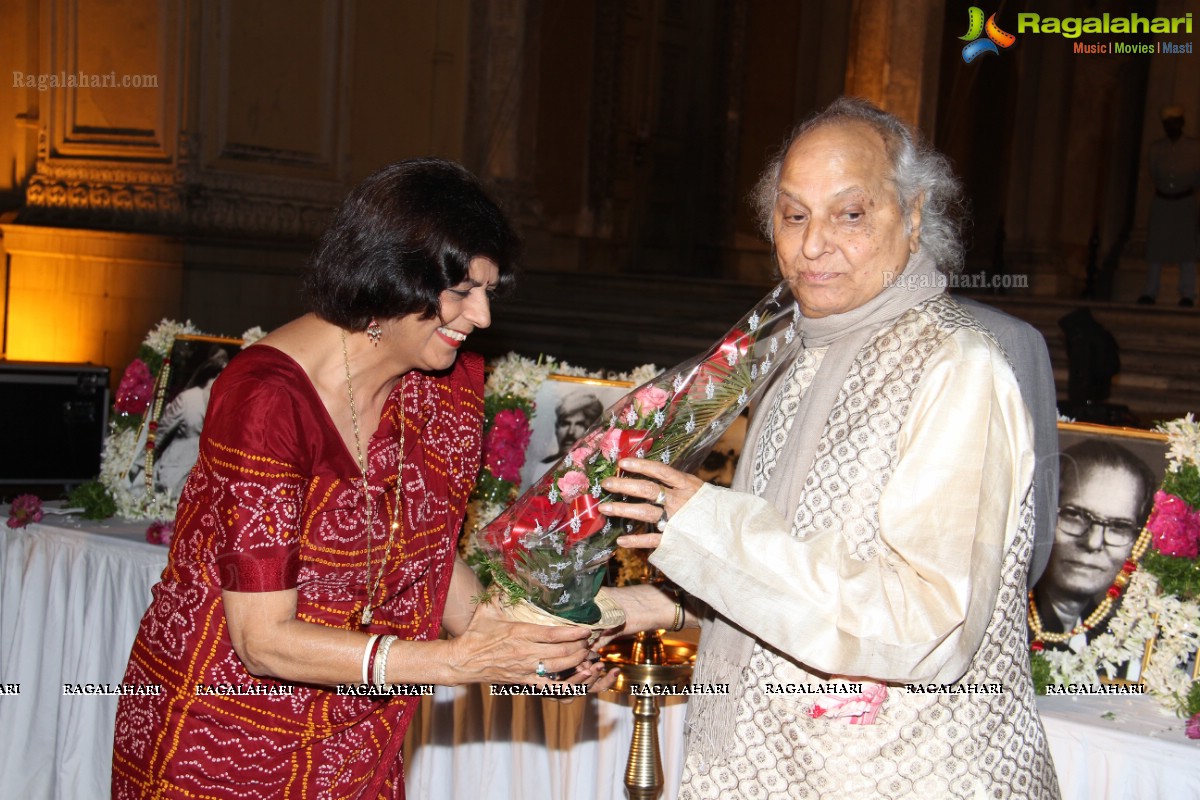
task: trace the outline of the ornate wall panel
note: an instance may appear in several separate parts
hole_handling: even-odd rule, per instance
[[[351,96],[352,4],[343,0],[299,0],[284,6],[271,0],[222,1],[202,4],[197,75],[192,83],[200,95],[196,126],[185,135],[187,179],[193,186],[189,196],[189,230],[285,238],[310,238],[320,231],[345,190]]]
[[[183,41],[183,16],[179,0],[160,0],[152,3],[122,0],[100,4],[71,0],[48,0],[41,5],[38,79],[47,86],[41,108],[36,169],[26,192],[27,220],[64,221],[144,227],[155,223],[174,228],[182,218],[182,190],[177,181],[176,151],[179,127],[182,72],[179,56]]]

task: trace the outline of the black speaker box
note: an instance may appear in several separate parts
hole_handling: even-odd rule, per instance
[[[98,476],[109,405],[109,367],[86,364],[0,361],[0,484],[78,484]]]

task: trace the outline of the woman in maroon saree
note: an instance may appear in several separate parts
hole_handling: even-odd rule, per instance
[[[457,536],[480,463],[484,371],[479,356],[458,351],[471,333],[490,324],[490,297],[511,284],[517,240],[506,220],[468,172],[449,162],[429,159],[397,163],[373,175],[353,191],[320,243],[306,286],[312,310],[236,356],[214,386],[203,427],[200,453],[180,499],[169,560],[134,644],[125,681],[162,686],[161,695],[122,697],[115,726],[113,798],[403,798],[402,741],[419,699],[396,685],[543,682],[542,674],[577,669],[571,682],[595,683],[602,671],[588,661],[587,630],[507,622],[496,607],[472,603],[479,584],[456,556]]]

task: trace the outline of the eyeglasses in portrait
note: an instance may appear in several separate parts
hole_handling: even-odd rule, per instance
[[[1166,435],[1145,431],[1088,424],[1060,423],[1057,464],[1040,464],[1038,469],[1058,468],[1060,482],[1054,544],[1046,570],[1031,591],[1029,609],[1030,641],[1040,641],[1046,649],[1064,649],[1079,653],[1106,630],[1118,608],[1123,587],[1149,542],[1144,528],[1166,468]],[[1150,655],[1152,640],[1141,663],[1129,663],[1118,674],[1101,676],[1110,679],[1137,681]]]

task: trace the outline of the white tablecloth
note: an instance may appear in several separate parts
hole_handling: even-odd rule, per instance
[[[63,683],[120,683],[136,630],[167,556],[164,548],[142,542],[144,523],[81,530],[78,523],[50,520],[15,531],[0,524],[0,684],[20,683],[20,694],[0,694],[0,798],[107,798],[116,697],[63,695]],[[619,800],[624,797],[623,774],[632,732],[632,716],[627,700],[616,695],[561,704],[547,700],[485,697],[481,687],[441,688],[423,703],[406,743],[409,797],[431,800],[503,800]],[[1164,714],[1148,697],[1046,697],[1038,701],[1066,800],[1176,800],[1200,797],[1200,742],[1184,738],[1183,721]],[[682,765],[682,726],[686,704],[670,699],[661,710],[659,731],[666,786],[663,798],[674,798]]]
[[[1047,696],[1039,698],[1038,702],[1065,800],[1200,800],[1200,740],[1186,739],[1183,720],[1166,714],[1147,696]]]
[[[145,524],[101,527],[91,524],[96,533],[73,528],[58,520],[54,525],[40,524],[14,530],[0,524],[0,684],[20,683],[20,695],[0,695],[0,798],[108,798],[117,696],[64,696],[63,684],[120,683],[140,620],[150,601],[150,587],[157,581],[166,561],[166,548],[144,542]]]

